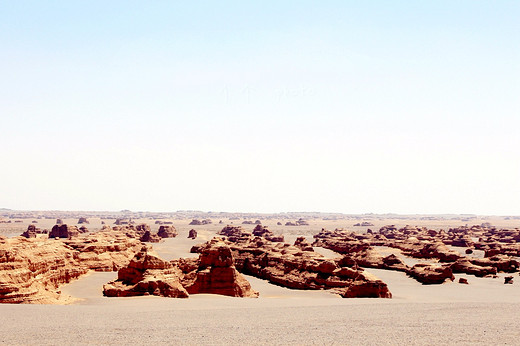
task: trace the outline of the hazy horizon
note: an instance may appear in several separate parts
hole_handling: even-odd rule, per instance
[[[0,0],[0,124],[2,131],[0,138],[0,207],[22,210],[235,210],[239,212],[278,212],[284,210],[354,213],[517,215],[520,186],[520,44],[520,3],[513,1],[357,2],[351,1],[246,3],[233,1],[185,3],[163,2],[13,2]]]

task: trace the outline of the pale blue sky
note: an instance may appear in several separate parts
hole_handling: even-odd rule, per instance
[[[21,209],[144,210],[167,211],[182,209],[273,212],[292,211],[519,214],[520,170],[520,1],[269,1],[195,1],[191,2],[157,1],[0,1],[0,182],[0,207]]]

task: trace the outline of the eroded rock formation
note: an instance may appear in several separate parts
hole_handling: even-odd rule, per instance
[[[237,269],[242,273],[265,279],[275,284],[289,288],[318,290],[319,289],[330,289],[344,297],[371,297],[390,298],[391,294],[385,283],[359,268],[349,268],[339,266],[336,260],[328,259],[317,253],[309,251],[303,251],[299,248],[282,242],[274,242],[259,236],[254,236],[247,232],[243,231],[241,227],[226,226],[220,233],[227,236],[228,243],[235,259]],[[196,246],[192,248],[192,252],[201,252],[204,246]]]
[[[122,268],[118,273],[118,280],[104,285],[104,292],[105,296],[120,296],[153,295],[178,298],[186,298],[191,294],[208,293],[239,297],[257,297],[258,293],[251,289],[249,282],[236,270],[230,248],[220,239],[216,238],[200,247],[200,259],[181,259],[168,262],[163,260],[152,254],[146,246],[135,256],[126,268]]]
[[[0,303],[57,303],[64,302],[60,295],[58,287],[75,279],[91,270],[106,271],[116,270],[127,264],[141,245],[140,241],[115,234],[101,233],[71,238],[60,239],[36,238],[28,239],[21,237],[0,240]]]
[[[162,238],[173,238],[177,236],[179,234],[178,233],[175,227],[171,225],[161,225],[159,228],[157,235]]]

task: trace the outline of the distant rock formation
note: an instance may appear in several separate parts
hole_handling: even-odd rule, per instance
[[[58,287],[75,279],[91,270],[108,271],[116,270],[127,264],[141,245],[140,241],[112,233],[99,232],[95,234],[83,235],[72,239],[62,238],[58,240],[39,237],[30,239],[19,237],[8,239],[0,239],[0,303],[63,303]]]
[[[32,225],[28,225],[28,227],[26,231],[21,234],[21,236],[28,238],[36,238],[37,236],[37,234],[41,233],[41,231],[31,224]]]
[[[294,245],[295,247],[299,248],[303,251],[310,251],[310,252],[314,251],[313,246],[304,238],[306,237],[298,237],[295,242]]]
[[[70,238],[78,236],[80,233],[79,229],[75,226],[69,226],[65,224],[60,224],[62,225],[56,225],[54,226],[49,234],[49,238]]]
[[[197,237],[197,231],[195,229],[191,229],[189,232],[188,237],[190,239],[196,239]]]
[[[80,224],[88,224],[90,223],[87,218],[83,217],[80,217],[77,223]]]
[[[427,264],[420,263],[415,265],[408,271],[408,275],[412,276],[414,278],[418,281],[424,284],[441,284],[448,280],[454,281],[453,272],[449,266],[439,266]]]
[[[177,236],[179,234],[178,233],[175,227],[171,225],[161,225],[159,228],[157,235],[162,238],[173,238]]]
[[[218,238],[214,238],[199,249],[200,253],[198,267],[195,272],[187,272],[184,285],[189,294],[206,293],[218,294],[235,297],[257,297],[258,293],[252,289],[248,281],[236,270],[232,253],[228,245]]]
[[[150,230],[146,230],[144,234],[140,237],[140,241],[145,242],[156,243],[160,242],[162,238],[157,234],[153,233],[152,234]]]
[[[217,238],[209,242],[202,248],[199,259],[181,259],[167,262],[150,253],[148,247],[143,247],[126,268],[122,268],[118,274],[118,279],[105,285],[103,291],[105,296],[120,296],[153,295],[177,298],[187,298],[191,294],[208,293],[239,297],[257,297],[258,293],[251,289],[249,282],[235,269],[232,255],[228,246]]]
[[[255,227],[253,231],[253,235],[256,236],[260,236],[265,238],[270,241],[277,242],[283,242],[284,240],[284,236],[282,235],[276,236],[266,227],[268,226],[262,226],[261,224],[257,224]]]
[[[285,223],[285,226],[305,226],[310,224],[305,220],[301,218],[300,219],[294,222],[289,221]]]
[[[140,296],[145,295],[152,295],[177,298],[187,298],[189,295],[180,282],[181,272],[179,268],[174,266],[169,262],[165,261],[150,253],[148,247],[143,246],[126,267],[119,269],[117,280],[104,285],[103,290],[104,295],[110,297]]]
[[[261,236],[255,236],[247,232],[243,231],[241,227],[226,226],[219,233],[227,236],[228,244],[235,259],[235,265],[239,272],[257,277],[285,287],[297,289],[329,289],[343,297],[371,297],[390,298],[391,294],[385,283],[359,268],[346,268],[339,265],[337,261],[328,259],[315,252],[303,251],[299,248],[282,242],[273,242]],[[201,252],[205,245],[199,245],[192,248],[191,252]],[[263,230],[258,229],[257,234],[263,233]]]
[[[193,219],[189,224],[190,225],[207,225],[212,223],[212,220],[208,219],[205,219],[201,221],[197,219]]]

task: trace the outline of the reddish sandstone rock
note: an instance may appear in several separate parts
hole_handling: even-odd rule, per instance
[[[283,235],[276,236],[266,227],[268,226],[262,226],[261,224],[257,224],[253,231],[253,235],[263,237],[270,241],[277,242],[282,242],[285,240],[284,239]]]
[[[73,251],[60,241],[51,241],[40,238],[35,239],[13,238],[0,245],[0,303],[59,303],[59,294],[56,289],[61,285],[68,282],[86,273],[89,268],[78,266],[73,257]]]
[[[303,251],[314,251],[313,246],[304,238],[306,237],[298,237],[295,241],[294,246],[299,248]]]
[[[234,268],[234,261],[229,247],[219,239],[214,239],[202,247],[199,259],[181,259],[168,262],[163,260],[152,254],[146,246],[132,259],[128,266],[119,270],[118,279],[105,285],[103,293],[107,296],[121,296],[154,295],[179,298],[186,298],[191,294],[208,293],[226,295],[236,297],[257,297],[258,293],[251,289],[249,282]]]
[[[110,297],[120,297],[131,296],[152,295],[177,298],[186,298],[190,295],[180,283],[181,272],[179,268],[174,266],[169,262],[165,261],[150,253],[148,248],[145,245],[135,256],[126,267],[119,270],[117,280],[104,285],[103,290],[104,295]]]
[[[80,217],[77,223],[80,224],[89,224],[89,223],[88,219],[84,217]]]
[[[142,243],[137,239],[128,237],[124,234],[108,229],[64,241],[65,244],[75,250],[73,255],[75,260],[85,266],[92,270],[99,271],[116,271],[128,264],[130,260],[142,247]]]
[[[190,239],[196,239],[197,237],[197,231],[195,229],[191,229],[189,232],[188,237]]]
[[[451,250],[444,244],[440,242],[416,242],[412,240],[405,243],[398,243],[397,247],[402,250],[405,255],[416,258],[438,259],[442,262],[453,262],[462,257],[458,252]]]
[[[143,242],[157,243],[161,241],[162,238],[156,234],[150,232],[152,231],[148,230],[141,236],[140,240]]]
[[[135,230],[138,235],[139,236],[141,237],[145,235],[147,231],[151,233],[151,229],[149,225],[144,223],[141,224],[137,224],[135,227]]]
[[[199,265],[193,282],[186,285],[186,289],[190,294],[205,293],[210,293],[238,297],[257,297],[258,293],[252,289],[249,283],[236,269],[234,265],[234,260],[230,248],[221,239],[215,238],[200,249]]]
[[[36,238],[37,234],[36,227],[33,225],[28,225],[28,227],[26,231],[21,234],[21,236],[28,238]]]
[[[450,266],[454,274],[455,273],[464,273],[474,275],[478,277],[483,277],[487,275],[495,275],[497,272],[496,268],[491,266],[483,266],[477,265],[473,263],[468,259],[459,259]]]
[[[375,297],[390,298],[391,294],[386,284],[372,276],[365,275],[363,271],[350,268],[341,269],[335,261],[326,258],[315,252],[305,251],[285,243],[273,242],[261,237],[246,237],[242,234],[237,234],[236,229],[229,232],[232,236],[227,239],[236,239],[236,242],[229,242],[235,261],[236,268],[242,273],[265,279],[275,284],[285,287],[297,289],[331,289],[335,292],[345,297]],[[191,251],[200,251],[200,247],[194,247]],[[352,288],[349,294],[349,288]]]
[[[414,278],[418,281],[424,284],[441,284],[448,280],[452,281],[455,279],[451,270],[450,266],[438,266],[420,263],[415,265],[407,271],[407,274]]]
[[[459,281],[457,281],[461,284],[469,284],[467,279],[465,278],[459,278]]]
[[[178,233],[175,227],[171,225],[161,225],[159,228],[157,235],[162,238],[173,238],[177,236],[179,234]]]
[[[49,238],[70,238],[78,236],[80,232],[76,226],[69,226],[65,224],[60,224],[62,225],[56,225],[54,226],[49,234]]]
[[[58,303],[62,302],[58,287],[75,279],[91,270],[112,271],[127,264],[141,245],[140,241],[110,232],[100,232],[95,234],[83,235],[71,239],[65,238],[52,239],[40,238],[27,239],[19,237],[5,240],[0,242],[0,303]]]
[[[243,242],[247,241],[250,237],[252,233],[244,231],[241,226],[233,226],[227,225],[217,234],[225,236],[227,237],[229,241],[234,242]]]

